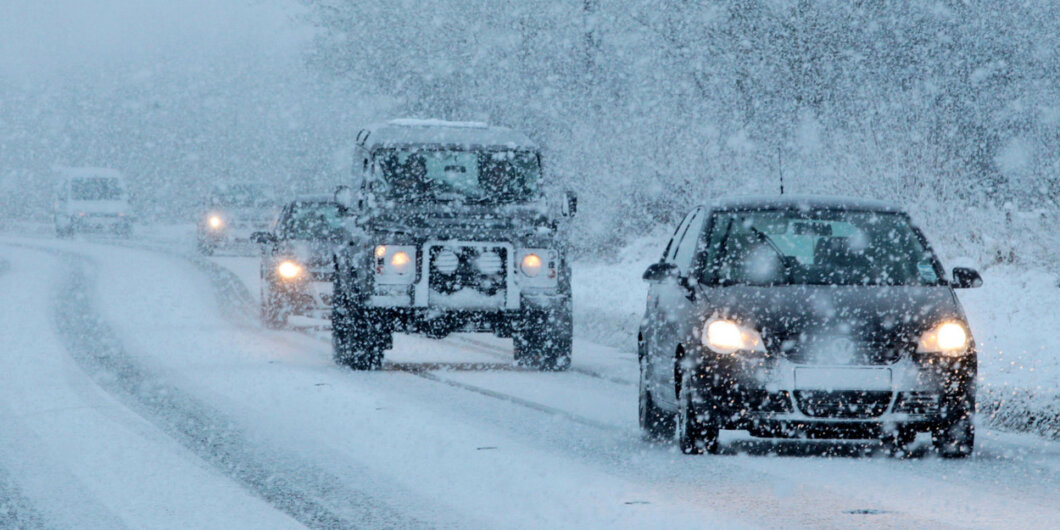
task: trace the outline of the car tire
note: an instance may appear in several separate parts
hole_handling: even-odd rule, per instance
[[[974,414],[975,406],[975,390],[974,383],[970,383],[964,390],[963,394],[946,398],[943,404],[943,414],[940,422],[931,431],[933,447],[938,455],[944,458],[965,458],[973,454],[975,438]]]
[[[651,441],[660,441],[673,439],[675,432],[675,415],[657,407],[649,390],[647,359],[642,356],[640,362],[639,401],[639,424],[645,439]]]
[[[264,326],[270,329],[281,329],[287,325],[288,318],[288,312],[284,309],[284,305],[270,289],[263,286],[267,280],[262,280],[263,285],[261,293],[261,318]]]
[[[202,238],[199,238],[197,242],[197,248],[198,252],[202,255],[207,256],[213,255],[216,249],[216,245],[213,243]]]
[[[543,371],[565,371],[571,366],[572,338],[572,321],[569,311],[530,311],[523,316],[520,328],[513,335],[514,358],[518,365],[530,367]]]
[[[714,454],[719,453],[719,446],[718,439],[720,431],[708,402],[694,388],[689,371],[685,371],[679,392],[679,407],[677,417],[677,439],[682,453],[691,455],[707,453]]]
[[[384,327],[381,320],[373,316],[367,308],[353,303],[344,292],[340,279],[336,277],[332,315],[332,334],[333,360],[338,364],[359,371],[379,369],[382,365],[383,353],[392,343],[392,332]]]
[[[972,417],[969,413],[962,418],[945,426],[938,427],[932,430],[932,444],[937,454],[942,457],[956,459],[969,457],[973,452],[975,439],[975,429]]]
[[[915,430],[908,427],[898,427],[895,431],[886,433],[881,440],[888,456],[901,458],[909,455],[909,449],[914,441],[917,434]]]

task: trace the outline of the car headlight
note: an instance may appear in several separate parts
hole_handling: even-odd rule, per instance
[[[297,278],[302,274],[303,268],[295,262],[289,260],[285,260],[278,265],[276,270],[278,275],[283,278],[289,280]]]
[[[947,321],[923,333],[920,338],[917,349],[917,353],[941,353],[947,355],[960,355],[966,351],[970,341],[968,332],[963,324],[957,321]]]
[[[524,274],[530,277],[536,277],[541,271],[543,267],[543,262],[540,256],[533,253],[529,253],[524,255],[521,261],[520,268]]]
[[[224,223],[220,216],[212,215],[207,218],[207,223],[209,227],[216,230],[222,228]]]
[[[731,354],[741,351],[765,353],[765,348],[761,336],[756,330],[739,324],[731,320],[714,318],[707,321],[704,325],[701,336],[702,344],[715,352],[723,354]]]
[[[412,283],[415,277],[416,247],[409,245],[377,245],[374,252],[374,269],[377,283],[402,284]]]
[[[523,287],[532,288],[555,288],[558,282],[558,269],[560,262],[557,252],[546,248],[526,248],[517,250],[516,255],[519,274],[516,279]]]

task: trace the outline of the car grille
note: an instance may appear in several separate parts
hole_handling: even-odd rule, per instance
[[[913,351],[912,345],[900,341],[884,342],[856,342],[839,339],[831,340],[801,341],[796,339],[779,341],[779,349],[786,359],[796,364],[861,365],[883,365],[892,364]]]
[[[863,419],[879,417],[887,410],[893,393],[889,391],[794,391],[797,406],[805,415],[817,418]]]
[[[450,294],[469,288],[486,295],[492,296],[505,291],[508,268],[508,251],[505,247],[471,246],[434,246],[429,249],[430,270],[429,275],[429,286],[432,291],[444,294]]]
[[[913,391],[899,393],[895,403],[894,412],[899,413],[916,414],[921,415],[938,413],[940,406],[940,397],[938,393],[932,392]]]

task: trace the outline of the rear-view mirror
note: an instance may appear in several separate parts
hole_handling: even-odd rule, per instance
[[[660,261],[649,266],[645,271],[642,277],[645,281],[652,282],[660,282],[671,277],[676,276],[677,268],[673,263],[664,262]]]
[[[250,237],[251,241],[261,245],[274,244],[277,240],[276,236],[270,232],[261,231],[252,233]]]
[[[976,288],[982,286],[983,281],[979,273],[974,269],[963,267],[956,267],[952,269],[953,287],[956,288]]]

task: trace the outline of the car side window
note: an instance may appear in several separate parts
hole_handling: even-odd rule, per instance
[[[705,217],[701,209],[698,209],[693,212],[675,252],[674,261],[682,275],[687,275],[691,270],[693,261],[697,248]]]
[[[663,256],[661,261],[672,262],[677,251],[677,248],[682,237],[689,223],[694,215],[696,214],[697,210],[694,210],[687,214],[678,225],[673,235],[667,245],[664,251]]]

